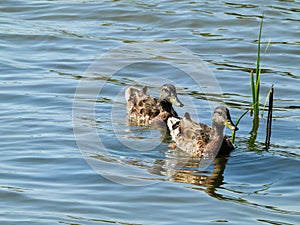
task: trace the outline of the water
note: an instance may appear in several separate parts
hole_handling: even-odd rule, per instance
[[[147,1],[128,0],[120,1],[20,1],[1,1],[1,62],[1,173],[0,186],[1,224],[125,224],[298,224],[300,214],[299,201],[299,131],[300,127],[299,84],[299,17],[300,3],[296,1],[270,1],[263,3],[259,1],[212,1]],[[188,161],[168,148],[169,137],[164,135],[164,130],[150,130],[145,127],[135,127],[127,125],[123,92],[128,85],[138,86],[149,83],[150,94],[158,95],[160,85],[167,79],[178,86],[179,96],[186,105],[183,109],[177,109],[180,115],[189,110],[193,119],[210,124],[211,106],[224,101],[230,108],[234,120],[249,106],[250,98],[249,74],[255,67],[258,28],[263,7],[265,12],[263,43],[272,42],[263,59],[262,96],[266,96],[271,84],[275,85],[273,132],[269,151],[264,150],[265,121],[261,120],[257,141],[253,147],[248,146],[252,118],[247,116],[241,121],[237,135],[236,148],[229,156],[219,158],[203,170],[197,161]],[[118,69],[109,80],[105,69],[111,69],[111,61],[96,69],[91,77],[88,68],[107,51],[124,46],[131,49],[137,44],[144,44],[145,41],[179,46],[188,49],[193,55],[201,58],[216,78],[222,93],[215,93],[204,84],[200,87],[183,71],[169,64],[173,62],[192,68],[193,62],[180,57],[181,49],[172,49],[170,59],[159,58],[137,62]],[[78,95],[78,88],[87,77],[90,86]],[[138,49],[137,56],[142,52],[146,58],[152,56],[151,50]],[[122,61],[128,50],[112,57]],[[96,91],[105,84],[99,95]],[[118,66],[119,60],[113,66]]]

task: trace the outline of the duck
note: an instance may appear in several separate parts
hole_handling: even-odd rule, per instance
[[[178,117],[178,113],[174,110],[173,105],[175,106],[182,107],[184,104],[179,100],[177,96],[176,87],[172,84],[164,84],[160,90],[160,98],[153,97],[147,94],[147,86],[143,86],[141,90],[131,87],[127,88],[125,92],[125,96],[127,103],[126,105],[128,118],[131,123],[135,125],[143,125],[160,124],[162,123],[167,124],[167,120],[170,116],[174,117]]]
[[[212,117],[212,126],[201,123],[196,122],[192,120],[189,113],[185,113],[184,118],[174,117],[169,117],[167,121],[167,125],[173,142],[170,147],[174,148],[178,147],[185,152],[195,157],[213,158],[218,155],[223,154],[227,154],[231,152],[234,148],[233,144],[230,141],[224,134],[224,130],[225,126],[232,130],[237,131],[238,127],[232,122],[229,110],[224,106],[219,106],[215,108]]]

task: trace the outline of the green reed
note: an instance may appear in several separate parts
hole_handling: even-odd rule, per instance
[[[250,136],[249,143],[248,143],[250,147],[254,145],[256,139],[259,126],[259,122],[260,102],[260,98],[261,66],[261,44],[262,32],[264,16],[264,12],[263,11],[260,23],[258,38],[257,51],[256,65],[255,72],[251,71],[250,76],[250,80],[252,99],[252,103],[250,107],[251,108],[247,110],[236,120],[236,125],[238,125],[241,119],[250,111],[250,115],[253,115],[252,129],[250,132]],[[232,136],[232,141],[234,144],[235,138],[235,131],[233,131]],[[265,52],[265,54],[270,44],[270,41],[269,41],[266,48]],[[273,92],[273,88],[272,86],[272,90]],[[269,108],[269,110],[273,110],[271,109]]]
[[[258,38],[257,53],[256,65],[255,76],[253,72],[251,72],[250,77],[251,86],[252,100],[252,110],[254,117],[258,117],[259,115],[260,106],[259,102],[260,98],[260,85],[261,69],[260,65],[261,59],[261,44],[262,30],[263,24],[264,14],[262,14],[262,18],[260,24],[259,34]]]

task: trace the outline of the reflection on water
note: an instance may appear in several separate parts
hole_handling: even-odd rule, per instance
[[[202,162],[198,159],[188,158],[183,157],[177,154],[167,154],[170,156],[165,160],[157,160],[152,167],[147,170],[152,173],[162,175],[166,177],[166,180],[174,182],[179,182],[194,185],[190,187],[196,190],[200,190],[206,192],[210,196],[215,198],[222,199],[221,195],[216,193],[216,188],[220,187],[223,183],[223,174],[225,169],[228,156],[219,156],[212,161],[213,168],[212,172],[207,170],[206,166],[210,165],[211,161],[207,162]]]

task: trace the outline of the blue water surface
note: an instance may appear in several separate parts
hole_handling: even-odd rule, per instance
[[[0,224],[224,224],[298,224],[300,213],[299,168],[300,164],[299,145],[300,114],[299,91],[300,2],[275,0],[269,1],[162,1],[150,0],[94,1],[90,0],[46,1],[3,0],[0,6],[1,14],[0,47],[1,93],[0,129],[1,133]],[[176,109],[181,117],[188,110],[193,119],[209,124],[213,105],[226,104],[230,109],[234,121],[251,105],[250,73],[255,70],[259,27],[263,10],[264,14],[262,45],[261,106],[264,102],[272,83],[275,87],[272,135],[270,149],[265,149],[266,114],[260,121],[259,131],[254,145],[249,144],[252,119],[248,114],[241,120],[234,150],[230,155],[217,158],[207,166],[200,166],[199,161],[190,160],[169,149],[170,138],[164,129],[133,126],[127,123],[124,90],[129,86],[141,87],[148,84],[150,94],[158,96],[160,87],[164,81],[177,85],[179,96],[186,106]],[[210,89],[206,82],[213,76],[216,80],[215,89]],[[189,71],[194,72],[201,83],[192,79]],[[184,54],[188,53],[199,60],[193,61]],[[200,61],[203,69],[195,70]]]

